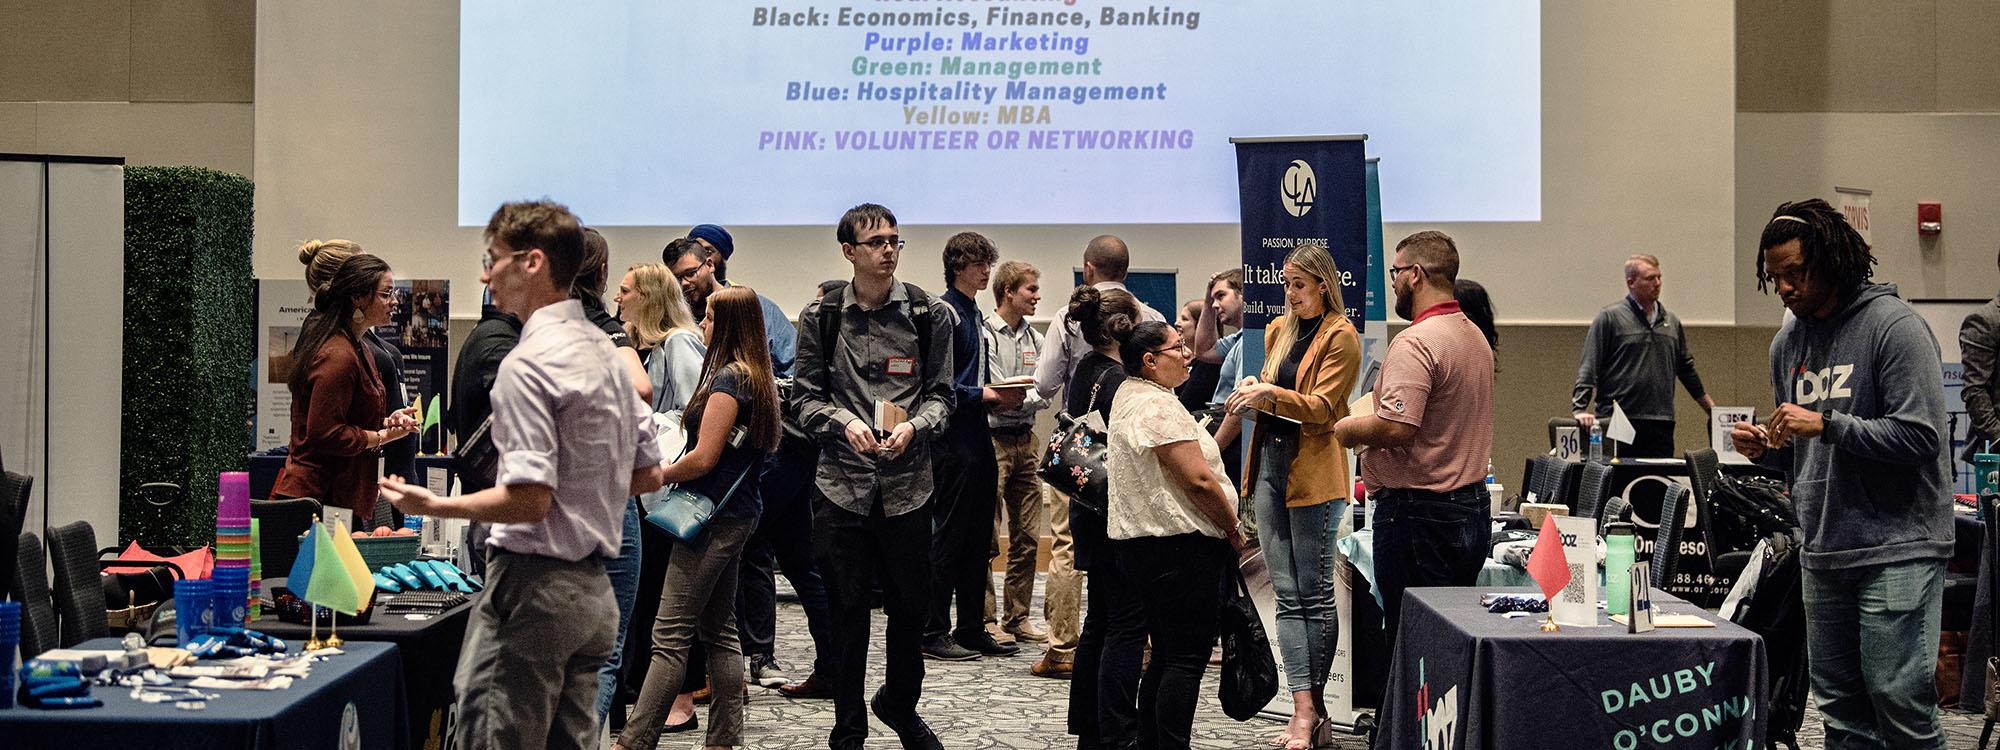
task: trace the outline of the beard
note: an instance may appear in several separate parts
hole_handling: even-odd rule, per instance
[[[1399,286],[1395,291],[1396,300],[1394,310],[1399,317],[1407,321],[1413,320],[1413,294],[1407,293]]]

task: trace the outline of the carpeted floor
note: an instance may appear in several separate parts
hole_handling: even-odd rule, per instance
[[[1031,676],[1028,668],[1041,655],[1040,645],[1026,643],[1020,655],[952,663],[927,660],[924,696],[919,709],[947,748],[991,748],[1011,750],[1074,749],[1074,739],[1064,732],[1068,682]],[[833,716],[831,701],[793,701],[769,690],[752,687],[746,715],[743,747],[755,750],[825,748]],[[1208,750],[1271,750],[1264,740],[1283,727],[1279,722],[1262,720],[1240,723],[1225,717],[1215,699],[1215,670],[1211,667],[1195,721],[1193,747]],[[794,601],[784,600],[778,607],[777,655],[795,679],[803,679],[811,661],[812,646],[802,611]],[[1984,718],[1946,709],[1943,713],[1949,748],[1975,748]],[[1801,737],[1801,749],[1824,746],[1817,714],[1809,710]],[[701,732],[663,736],[658,747],[679,750],[702,747]],[[880,684],[879,638],[885,621],[878,610],[868,686]],[[873,720],[869,747],[896,748],[894,735]],[[1366,750],[1365,737],[1341,736],[1332,747],[1342,750]],[[1033,612],[1041,612],[1039,582]],[[698,707],[703,726],[707,726],[706,707]],[[780,597],[790,595],[781,577]]]

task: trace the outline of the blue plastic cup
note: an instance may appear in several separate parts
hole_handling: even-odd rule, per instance
[[[18,602],[10,601],[0,601],[0,709],[12,708],[14,703],[15,656],[19,643],[19,628],[20,606]]]
[[[241,630],[247,622],[249,586],[247,570],[225,570],[217,569],[212,585],[212,597],[214,602],[213,627],[218,632],[233,633]]]
[[[212,582],[208,580],[182,580],[175,583],[176,619],[176,632],[179,644],[184,647],[191,643],[195,638],[208,632],[214,626],[214,599]]]

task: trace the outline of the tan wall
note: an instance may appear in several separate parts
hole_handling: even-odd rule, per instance
[[[255,0],[63,0],[0,0],[0,85],[0,151],[121,156],[130,164],[204,166],[247,176],[252,174],[252,106]]]
[[[1740,0],[1736,2],[1739,112],[2000,112],[2000,4],[1989,0]]]
[[[1518,491],[1525,458],[1549,450],[1545,425],[1549,418],[1567,414],[1571,387],[1574,382],[1586,326],[1501,326],[1498,360],[1501,370],[1496,380],[1494,461],[1497,478],[1515,495]],[[1772,406],[1769,382],[1768,349],[1776,327],[1735,326],[1731,327],[1687,326],[1689,346],[1706,389],[1722,406],[1754,406],[1763,414]],[[1678,446],[1683,450],[1707,446],[1707,423],[1700,408],[1682,388],[1676,400]]]

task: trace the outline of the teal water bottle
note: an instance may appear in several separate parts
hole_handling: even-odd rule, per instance
[[[1636,558],[1636,542],[1635,529],[1631,523],[1615,522],[1606,525],[1606,608],[1608,615],[1629,615],[1631,582],[1631,570]]]
[[[1603,440],[1604,430],[1602,423],[1594,423],[1591,428],[1589,436],[1588,459],[1593,462],[1600,462],[1605,460]]]

